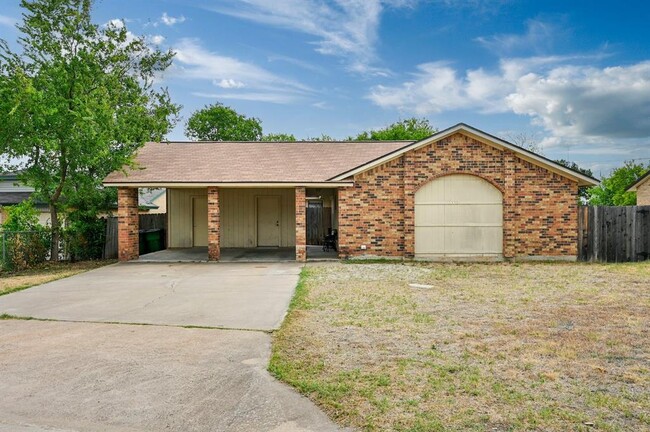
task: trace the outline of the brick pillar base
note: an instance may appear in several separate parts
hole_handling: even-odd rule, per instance
[[[118,188],[118,255],[119,261],[129,261],[139,258],[139,226],[138,203],[138,188]]]
[[[295,208],[296,218],[295,222],[296,232],[296,261],[302,262],[306,261],[307,256],[306,237],[306,191],[304,187],[296,187],[295,192]]]
[[[207,195],[208,193],[208,261],[218,261],[220,258],[220,213],[219,190],[217,187],[208,187]]]

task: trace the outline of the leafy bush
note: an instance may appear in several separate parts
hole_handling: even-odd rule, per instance
[[[79,214],[71,213],[67,221],[67,225],[64,234],[64,242],[71,261],[89,260],[102,259],[105,237],[106,221],[93,216],[83,216]]]
[[[31,267],[46,260],[48,255],[51,238],[49,229],[39,224],[38,213],[31,202],[27,201],[7,208],[7,219],[2,225],[2,241],[3,245],[2,268],[9,270],[20,270]]]

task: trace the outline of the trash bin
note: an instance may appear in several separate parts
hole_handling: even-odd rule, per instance
[[[139,230],[139,255],[143,255],[149,252],[147,248],[147,244],[145,236],[146,230]]]
[[[159,251],[163,249],[163,229],[153,229],[151,230],[147,230],[145,233],[146,248],[149,253]]]

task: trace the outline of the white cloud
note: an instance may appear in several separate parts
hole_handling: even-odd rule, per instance
[[[268,62],[279,62],[277,61],[288,63],[309,71],[324,74],[328,71],[322,67],[299,59],[287,56],[279,55],[272,55],[268,57]]]
[[[566,31],[555,23],[535,19],[531,19],[526,22],[527,31],[523,34],[499,34],[487,37],[481,37],[474,39],[488,49],[502,55],[509,55],[519,50],[532,51],[538,53],[549,51],[556,40],[564,35]]]
[[[368,96],[378,106],[393,108],[422,115],[462,109],[476,109],[482,112],[510,112],[531,117],[533,123],[544,127],[556,137],[585,137],[638,138],[650,136],[650,60],[632,65],[601,68],[571,64],[581,57],[534,57],[530,58],[502,60],[498,70],[490,72],[480,69],[460,71],[445,63],[428,63],[419,66],[412,79],[396,86],[375,86]]]
[[[148,37],[149,41],[155,45],[160,45],[165,41],[165,37],[161,35],[152,35]]]
[[[215,93],[193,92],[192,95],[199,97],[219,100],[228,99],[252,101],[282,104],[290,104],[298,101],[299,99],[296,95],[284,93],[264,92],[254,92],[232,93]]]
[[[243,82],[232,79],[222,79],[219,81],[214,81],[214,84],[219,87],[226,89],[238,88],[242,88],[246,86]]]
[[[170,74],[182,79],[207,80],[219,87],[231,90],[236,90],[245,87],[249,89],[249,93],[235,93],[219,94],[220,98],[236,98],[250,100],[256,100],[280,103],[287,103],[312,94],[312,89],[298,82],[282,77],[254,64],[242,61],[232,57],[223,56],[205,49],[195,39],[182,39],[174,50],[176,53],[174,66]],[[213,97],[213,94],[200,93],[196,95],[204,97]]]
[[[14,18],[9,16],[3,15],[0,14],[0,25],[4,26],[11,27],[13,28],[17,23],[17,19]]]
[[[121,29],[125,27],[125,23],[123,19],[116,18],[108,21],[107,26],[111,25],[116,28],[119,29]]]
[[[174,26],[175,24],[182,23],[186,21],[186,18],[182,15],[178,17],[169,16],[165,11],[158,22],[168,26]],[[154,24],[155,25],[158,23]]]
[[[636,138],[650,136],[650,60],[633,65],[602,68],[573,66],[561,66],[553,69],[546,74],[529,73],[518,79],[516,91],[507,96],[506,101],[514,113],[528,115],[547,129],[561,136],[598,136],[616,138]]]
[[[225,0],[221,6],[211,6],[206,8],[215,12],[285,29],[289,29],[313,36],[317,39],[314,43],[317,51],[323,54],[347,58],[350,70],[366,74],[385,75],[389,72],[373,65],[376,61],[375,45],[377,41],[381,14],[388,7],[400,8],[414,6],[418,0],[355,0],[328,2],[317,0],[276,0],[272,2],[265,0]]]

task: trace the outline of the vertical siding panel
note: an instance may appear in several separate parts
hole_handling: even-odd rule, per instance
[[[234,188],[230,189],[222,188],[222,216],[222,247],[255,247],[257,243],[257,228],[256,201],[258,196],[280,196],[280,211],[281,247],[290,247],[295,245],[295,217],[293,189],[279,189],[257,188],[246,189]]]
[[[207,196],[207,189],[193,188],[191,189],[168,189],[169,197],[169,206],[168,210],[169,216],[169,247],[173,248],[192,247],[192,198],[196,196]]]

